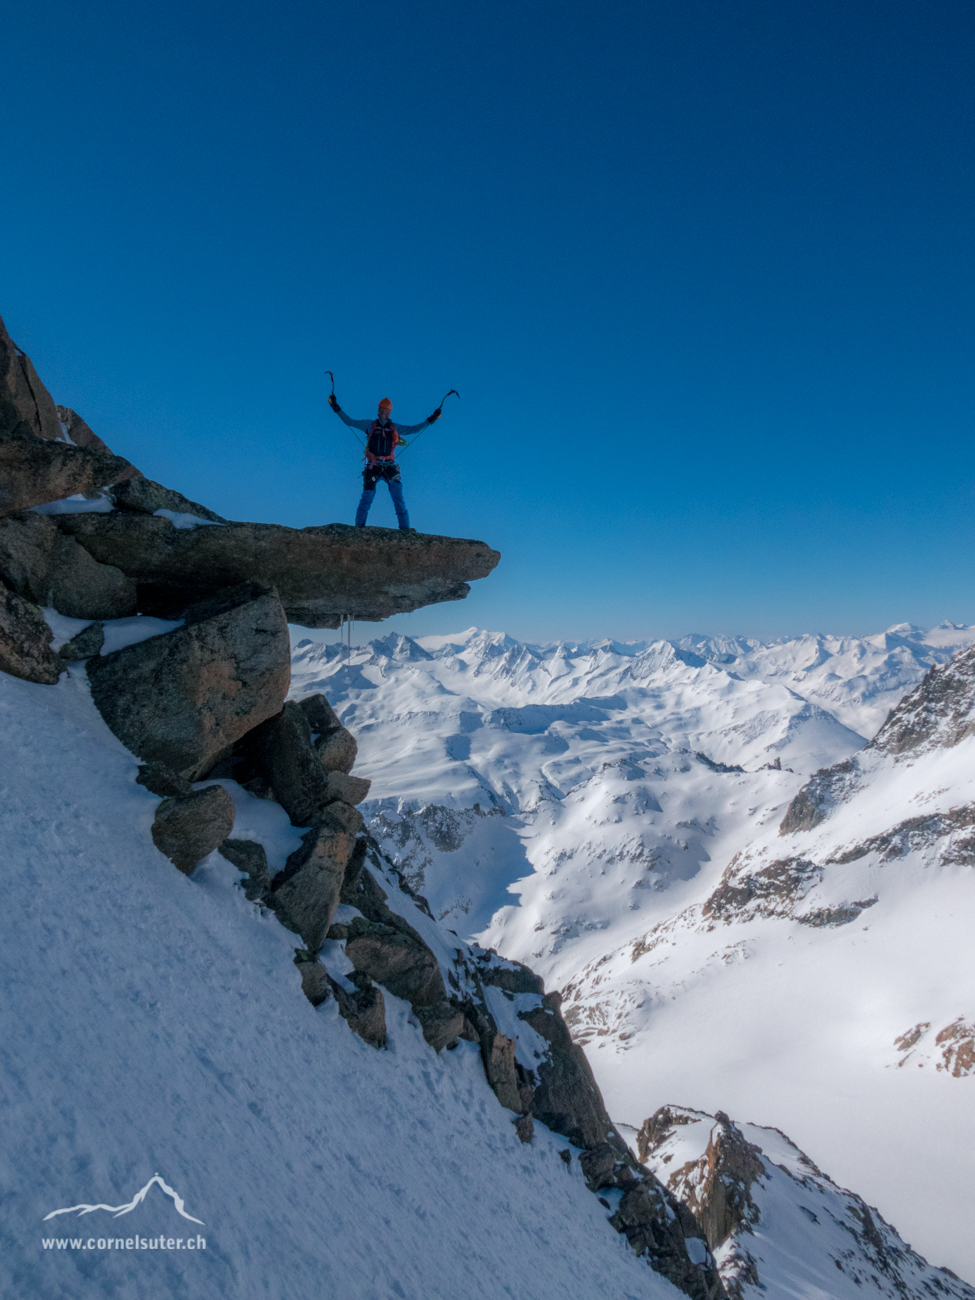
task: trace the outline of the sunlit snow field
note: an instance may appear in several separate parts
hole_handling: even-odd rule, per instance
[[[371,777],[370,825],[448,925],[534,967],[567,996],[565,1008],[587,1050],[614,1119],[637,1126],[661,1104],[675,1102],[782,1129],[834,1178],[862,1194],[933,1262],[975,1278],[969,1207],[975,1119],[975,1077],[955,1079],[915,1060],[901,1069],[893,1040],[918,1022],[975,1017],[970,935],[975,927],[975,882],[970,867],[933,865],[917,855],[881,867],[869,857],[829,876],[830,903],[880,896],[855,924],[817,930],[784,918],[702,928],[698,911],[737,852],[761,843],[769,856],[829,851],[823,836],[861,839],[918,812],[972,802],[975,742],[884,775],[855,811],[856,826],[831,821],[815,836],[780,838],[777,827],[790,800],[814,771],[855,754],[927,669],[975,640],[975,629],[946,624],[926,632],[903,624],[871,638],[809,636],[775,643],[696,637],[673,643],[528,646],[475,628],[451,637],[386,637],[348,651],[295,637],[293,696],[323,689],[360,741],[359,773]],[[634,947],[660,924],[669,931],[634,961]]]

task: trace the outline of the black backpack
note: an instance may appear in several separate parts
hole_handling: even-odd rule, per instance
[[[373,456],[379,459],[392,459],[394,449],[397,439],[397,431],[394,425],[389,421],[384,425],[375,420],[369,432],[367,443],[368,452]]]

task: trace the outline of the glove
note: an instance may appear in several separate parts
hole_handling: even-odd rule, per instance
[[[341,411],[341,408],[334,394],[331,394],[328,399],[328,402],[332,409],[337,413]]]
[[[428,423],[433,423],[440,418],[442,412],[442,408],[437,408],[428,419]]]

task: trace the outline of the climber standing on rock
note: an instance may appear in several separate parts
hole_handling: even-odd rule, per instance
[[[403,436],[417,434],[437,421],[443,410],[439,406],[426,420],[414,426],[394,425],[391,419],[392,402],[386,397],[379,402],[377,416],[373,421],[352,419],[342,411],[333,391],[328,400],[331,407],[346,425],[367,434],[363,474],[363,490],[356,513],[355,526],[364,527],[375,496],[377,483],[381,480],[387,483],[401,531],[410,529],[409,517],[403,493],[400,469],[395,459],[397,447],[406,447]]]

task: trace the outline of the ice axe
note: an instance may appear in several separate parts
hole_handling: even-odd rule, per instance
[[[445,395],[437,409],[439,410],[450,395],[455,395],[459,398],[460,396],[458,391],[454,389],[450,389]],[[422,433],[427,431],[424,429],[413,437],[410,443],[403,445],[403,453],[411,447]]]
[[[325,373],[330,377],[332,385],[331,396],[335,397],[335,380],[333,372],[326,370]],[[349,431],[359,444],[361,447],[365,447],[365,444],[351,428]]]

